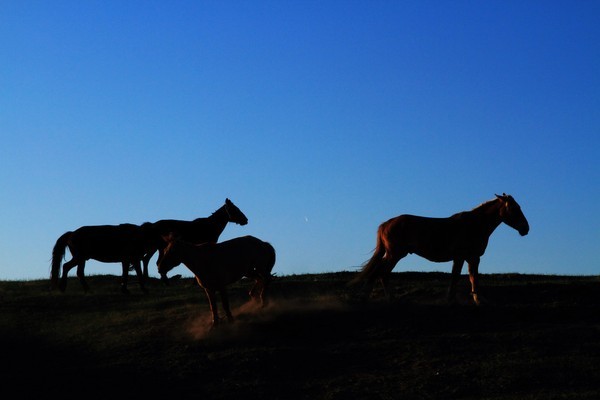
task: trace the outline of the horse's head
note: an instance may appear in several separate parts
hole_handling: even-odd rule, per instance
[[[167,244],[163,251],[162,257],[157,261],[158,271],[162,279],[164,279],[169,271],[180,264],[181,260],[178,254],[177,247],[178,239],[172,232],[167,235],[163,235],[162,238]]]
[[[500,210],[500,214],[502,221],[514,229],[518,231],[521,236],[527,235],[529,231],[529,224],[519,205],[512,196],[503,193],[503,195],[495,195],[502,203]]]
[[[224,206],[228,217],[228,221],[241,225],[245,225],[248,223],[248,219],[240,209],[232,202],[227,198]]]

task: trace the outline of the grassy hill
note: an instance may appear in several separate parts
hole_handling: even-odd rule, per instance
[[[168,287],[153,279],[145,296],[136,284],[130,284],[131,295],[121,295],[118,276],[105,275],[88,277],[93,293],[84,294],[76,278],[70,278],[66,293],[48,290],[48,281],[0,282],[0,333],[4,350],[0,366],[3,391],[15,390],[26,397],[54,395],[64,398],[143,397],[214,399],[600,399],[600,278],[594,277],[513,275],[481,275],[482,294],[488,302],[479,308],[469,302],[467,277],[461,279],[459,304],[451,306],[444,302],[450,276],[444,273],[393,273],[392,284],[396,297],[388,302],[377,293],[366,303],[354,301],[346,285],[354,273],[338,273],[276,277],[272,286],[270,306],[261,310],[247,304],[248,281],[231,286],[230,294],[235,323],[209,331],[210,316],[205,294],[192,278],[175,279]]]

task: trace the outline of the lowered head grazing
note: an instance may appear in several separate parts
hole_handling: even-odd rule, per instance
[[[174,252],[172,248],[177,246],[177,240],[171,232],[169,235],[164,235],[163,238],[167,244],[164,250],[161,259],[157,263],[159,273],[161,277],[165,277],[168,272],[175,267],[181,264],[181,260],[177,253],[176,248]]]

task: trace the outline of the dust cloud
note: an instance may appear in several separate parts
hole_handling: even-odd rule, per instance
[[[256,301],[249,301],[231,310],[234,318],[234,322],[230,323],[224,317],[224,312],[220,306],[219,315],[221,319],[218,326],[212,328],[212,316],[209,311],[190,321],[187,330],[191,337],[195,340],[222,338],[233,338],[244,335],[255,330],[257,326],[269,323],[277,323],[279,319],[287,318],[291,315],[304,315],[312,313],[316,314],[331,311],[343,311],[349,306],[334,296],[320,296],[309,299],[301,298],[271,299],[264,308]]]

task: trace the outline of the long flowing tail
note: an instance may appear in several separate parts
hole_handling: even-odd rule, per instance
[[[268,256],[269,258],[267,272],[269,276],[269,280],[272,276],[271,272],[274,267],[276,260],[276,252],[273,246],[269,243],[267,243],[269,249],[268,250]]]
[[[70,230],[59,237],[53,249],[52,254],[52,259],[50,279],[51,284],[52,288],[56,288],[58,285],[59,276],[61,264],[65,254],[65,250],[67,246],[68,241],[72,233]]]
[[[376,247],[372,256],[363,266],[361,270],[347,285],[352,286],[362,282],[371,283],[378,277],[380,272],[379,269],[382,264],[383,258],[386,252],[385,247],[382,240],[381,229],[380,227],[377,232]]]

